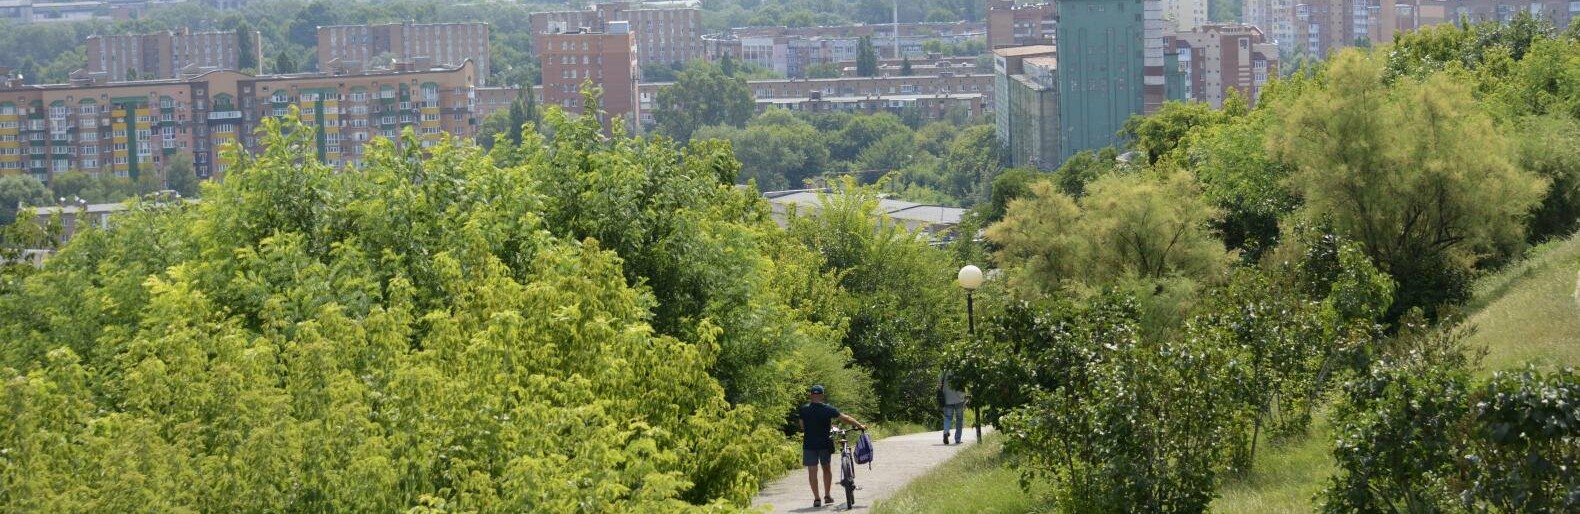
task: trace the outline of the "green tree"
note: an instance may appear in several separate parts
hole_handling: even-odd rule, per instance
[[[693,140],[728,139],[736,157],[742,163],[740,176],[731,178],[739,184],[754,180],[760,190],[769,191],[803,187],[808,180],[823,172],[828,165],[829,151],[823,137],[812,125],[788,112],[776,109],[767,112],[750,122],[744,130],[725,127],[705,127],[694,134]]]
[[[43,184],[31,176],[18,175],[0,176],[0,224],[10,225],[16,217],[21,205],[39,206],[54,203],[48,198],[48,193]]]
[[[938,367],[945,347],[964,335],[964,318],[959,314],[959,289],[951,281],[958,269],[944,251],[930,247],[924,239],[901,224],[880,217],[875,187],[861,187],[848,178],[836,183],[835,194],[821,195],[817,207],[809,212],[799,212],[788,221],[788,237],[822,256],[822,271],[836,276],[841,287],[851,295],[837,307],[848,322],[843,344],[862,368],[871,370],[883,418],[921,421],[935,418],[934,399]]]
[[[899,72],[900,76],[909,76],[913,75],[912,65],[907,55],[902,60]]]
[[[873,43],[870,36],[863,36],[859,41],[858,45],[856,62],[857,70],[857,75],[863,77],[873,77],[877,75],[879,63]]]
[[[755,105],[752,94],[743,78],[733,78],[725,75],[719,67],[703,63],[694,63],[680,73],[676,83],[659,89],[655,99],[654,118],[661,132],[679,141],[688,141],[695,130],[708,125],[722,125],[741,127],[751,118]]]
[[[1011,287],[1031,297],[1040,297],[1072,285],[1101,290],[1135,279],[1154,281],[1178,277],[1209,282],[1223,272],[1230,256],[1210,231],[1209,221],[1217,212],[1200,197],[1196,185],[1188,173],[1176,172],[1164,176],[1134,175],[1109,175],[1091,184],[1086,195],[1077,200],[1056,190],[1050,182],[1034,182],[1030,187],[1031,195],[1010,202],[1003,220],[987,228],[987,238],[1001,247],[995,259],[1007,270]]]
[[[1223,217],[1214,222],[1229,248],[1240,250],[1246,262],[1257,262],[1264,252],[1277,245],[1280,235],[1279,222],[1300,205],[1285,182],[1291,171],[1289,166],[1273,160],[1268,154],[1265,141],[1268,123],[1262,111],[1245,121],[1212,126],[1194,133],[1185,155],[1202,186],[1204,197],[1223,212]]]
[[[842,68],[838,63],[817,63],[806,67],[804,73],[808,79],[816,79],[837,78],[841,76]]]
[[[1005,450],[1020,466],[1023,484],[1048,483],[1059,512],[1204,512],[1215,493],[1220,460],[1228,448],[1234,414],[1227,377],[1217,371],[1231,367],[1229,353],[1195,338],[1174,342],[1142,338],[1137,305],[1123,296],[1104,297],[1093,305],[1045,309],[1031,318],[1027,332],[1039,335],[1021,344],[1038,373],[1018,386],[1028,393],[1027,403],[998,421],[1004,430],[1017,436],[1006,439]]]
[[[735,77],[737,70],[737,66],[734,58],[728,53],[724,53],[720,60],[719,66],[722,73],[728,77]]]
[[[991,125],[978,125],[964,129],[950,145],[947,153],[942,156],[945,180],[945,192],[972,204],[986,200],[992,182],[1002,170],[1007,160],[1007,152],[997,137]]]
[[[482,512],[743,509],[762,481],[791,465],[779,422],[795,398],[780,398],[771,412],[726,400],[726,390],[753,392],[748,383],[725,385],[710,372],[754,358],[751,349],[796,343],[760,373],[774,381],[823,379],[786,354],[824,354],[822,372],[839,373],[838,333],[819,323],[755,330],[753,324],[805,318],[776,298],[714,289],[698,301],[736,314],[697,311],[689,337],[667,335],[649,321],[682,323],[691,286],[726,281],[751,291],[774,291],[773,284],[743,282],[754,276],[781,280],[763,252],[699,244],[706,238],[749,241],[757,225],[727,225],[758,209],[755,198],[716,181],[717,168],[733,162],[715,146],[682,151],[662,143],[600,140],[597,121],[584,118],[558,128],[552,148],[539,137],[522,146],[536,152],[520,166],[499,167],[473,147],[444,144],[423,151],[409,134],[403,148],[376,141],[364,169],[352,177],[313,161],[309,131],[291,121],[266,120],[260,154],[243,156],[203,204],[133,204],[110,230],[81,231],[45,268],[0,292],[0,384],[8,401],[0,403],[1,491],[7,505],[26,510],[388,511],[433,505]],[[672,258],[710,276],[625,275]],[[622,180],[617,186],[561,199],[554,195],[587,186],[593,178]],[[593,220],[594,213],[654,213],[620,226]],[[611,209],[648,193],[670,199],[631,210]],[[666,215],[665,238],[630,232]],[[817,272],[801,291],[838,292]],[[647,260],[617,252],[656,240]],[[693,204],[718,216],[675,212]],[[577,231],[609,226],[595,238]]]
[[[1182,102],[1173,101],[1165,103],[1157,113],[1150,115],[1134,115],[1126,121],[1121,131],[1124,136],[1130,139],[1134,148],[1145,156],[1148,164],[1154,164],[1183,144],[1190,133],[1199,128],[1209,127],[1229,121],[1225,113],[1200,102]]]
[[[989,201],[977,207],[983,213],[982,217],[983,221],[990,224],[1001,220],[1006,215],[1010,201],[1024,197],[1031,193],[1031,185],[1049,179],[1048,175],[1035,170],[1025,169],[1009,169],[998,175],[993,181]]]
[[[296,61],[291,56],[289,52],[283,50],[276,56],[273,73],[284,74],[296,73],[298,70]]]
[[[1542,116],[1524,119],[1513,137],[1517,143],[1516,162],[1521,169],[1536,173],[1548,180],[1550,186],[1544,199],[1531,215],[1527,232],[1528,241],[1539,243],[1551,238],[1567,237],[1580,229],[1580,122],[1566,116]]]
[[[1075,197],[1084,196],[1086,185],[1115,171],[1118,154],[1117,149],[1109,146],[1097,151],[1083,150],[1070,157],[1054,172],[1054,182],[1062,193]]]
[[[200,192],[200,182],[190,158],[184,154],[177,154],[168,159],[162,171],[164,176],[164,188],[176,191],[186,198],[196,198]]]
[[[261,65],[258,61],[258,50],[255,46],[254,31],[251,26],[244,21],[233,28],[237,35],[238,69],[243,70],[251,70],[255,73],[259,70]]]
[[[1417,306],[1432,314],[1438,305],[1455,303],[1468,298],[1470,265],[1478,258],[1498,255],[1523,240],[1523,218],[1541,198],[1546,185],[1540,177],[1512,166],[1508,144],[1485,115],[1476,110],[1468,89],[1439,74],[1419,83],[1401,82],[1390,88],[1383,81],[1383,62],[1375,55],[1348,51],[1335,59],[1320,89],[1309,92],[1275,114],[1280,125],[1269,133],[1269,144],[1277,157],[1295,167],[1289,181],[1307,216],[1329,215],[1339,233],[1360,243],[1377,264],[1400,284],[1390,320]]]

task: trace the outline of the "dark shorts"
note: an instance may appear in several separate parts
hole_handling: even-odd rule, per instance
[[[804,467],[811,467],[820,464],[823,466],[829,466],[831,462],[832,449],[809,449],[803,448],[803,457],[802,462]]]

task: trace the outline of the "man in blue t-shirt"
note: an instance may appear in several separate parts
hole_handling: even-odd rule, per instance
[[[813,385],[809,390],[809,403],[797,409],[801,427],[804,435],[803,446],[803,465],[808,469],[809,483],[814,494],[814,507],[820,507],[825,503],[833,504],[832,485],[831,457],[834,446],[830,434],[833,419],[838,419],[865,432],[866,426],[824,402],[824,388],[820,385]],[[819,463],[823,471],[824,496],[819,497],[816,476]]]

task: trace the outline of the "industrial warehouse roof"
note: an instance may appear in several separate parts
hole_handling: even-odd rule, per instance
[[[892,219],[903,223],[913,229],[922,229],[929,234],[958,224],[965,210],[960,208],[932,205],[889,199],[880,199],[873,215],[885,215]],[[819,196],[821,190],[796,190],[762,193],[772,206],[777,221],[783,222],[782,216],[786,216],[790,207],[794,207],[799,213],[815,213],[823,206]],[[821,193],[836,200],[840,195],[836,193]]]

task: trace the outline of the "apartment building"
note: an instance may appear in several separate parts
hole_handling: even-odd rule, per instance
[[[191,74],[220,69],[239,70],[242,63],[240,36],[251,38],[248,47],[253,65],[262,62],[261,39],[257,31],[241,36],[234,31],[192,33],[183,29],[145,34],[111,35],[92,35],[87,40],[87,61],[84,71],[91,75],[102,77],[102,81],[115,81],[177,78],[185,71]]]
[[[437,66],[458,66],[467,61],[471,61],[478,70],[479,84],[485,84],[491,70],[489,58],[489,25],[485,23],[453,23],[419,24],[408,22],[397,24],[328,26],[317,28],[317,54],[320,71],[328,71],[335,67],[354,69],[369,67],[369,62],[376,58],[386,57],[398,62],[422,63]]]
[[[987,40],[989,49],[1017,46],[1054,45],[1058,21],[1057,5],[1053,3],[1046,3],[1019,5],[1013,0],[988,0]]]
[[[468,139],[474,135],[477,121],[472,108],[478,69],[468,61],[458,67],[424,71],[404,70],[352,75],[323,75],[252,76],[229,70],[212,71],[191,78],[93,84],[22,85],[12,82],[0,87],[0,174],[29,174],[47,183],[55,175],[74,170],[129,177],[162,170],[177,153],[190,156],[197,174],[202,178],[224,173],[234,162],[221,151],[233,141],[252,151],[260,150],[253,134],[265,118],[286,116],[294,105],[303,121],[316,129],[316,157],[335,168],[361,165],[366,143],[376,137],[396,138],[403,129],[412,129],[422,147],[434,145],[449,135]]]
[[[1560,28],[1568,28],[1575,18],[1580,16],[1580,2],[1564,0],[1534,0],[1518,2],[1500,0],[1374,0],[1378,7],[1377,33],[1374,38],[1379,41],[1391,41],[1394,33],[1445,23],[1456,23],[1462,16],[1473,23],[1488,21],[1509,22],[1522,10],[1551,20]]]
[[[1314,58],[1324,58],[1338,50],[1364,40],[1377,44],[1391,42],[1397,33],[1445,23],[1457,23],[1462,17],[1473,23],[1492,21],[1508,23],[1522,10],[1549,19],[1560,29],[1566,29],[1580,13],[1580,2],[1561,0],[1540,0],[1524,1],[1494,0],[1299,0],[1284,14],[1269,0],[1248,0],[1247,7],[1262,2],[1269,2],[1270,14],[1255,13],[1270,19],[1248,18],[1251,23],[1269,23],[1274,29],[1271,35],[1284,51],[1305,50]],[[1286,44],[1280,32],[1283,27],[1278,17],[1291,19],[1290,42]]]
[[[898,112],[909,106],[921,107],[925,116],[940,115],[952,108],[965,110],[975,117],[993,109],[993,76],[989,74],[944,73],[931,75],[832,78],[824,79],[775,79],[746,81],[760,111],[773,107],[781,107],[796,110],[846,110],[852,112],[877,112],[887,110]],[[638,86],[643,123],[650,125],[654,122],[651,113],[658,90],[673,83],[643,83]]]
[[[584,102],[580,92],[583,83],[590,83],[602,89],[602,107],[607,117],[601,120],[606,123],[616,117],[624,119],[632,130],[640,130],[640,106],[636,96],[640,65],[635,34],[631,32],[628,22],[617,21],[607,24],[608,32],[578,31],[540,35],[542,95],[544,105],[557,105],[568,112],[581,113]]]
[[[1208,103],[1216,108],[1221,108],[1230,90],[1238,90],[1248,101],[1255,102],[1270,76],[1276,76],[1279,62],[1278,47],[1268,40],[1259,28],[1247,25],[1205,25],[1196,30],[1174,34],[1174,39],[1178,55],[1178,68],[1184,76],[1185,98]]]
[[[1271,42],[1279,46],[1282,51],[1294,51],[1294,0],[1244,0],[1242,7],[1242,16],[1244,23],[1259,28]]]
[[[1059,82],[1057,53],[1052,45],[1029,46],[994,49],[994,96],[995,130],[998,139],[1009,151],[1012,166],[1021,167],[1029,166],[1045,170],[1055,169],[1062,163],[1059,93]]]
[[[855,25],[824,27],[754,27],[733,29],[725,33],[702,36],[708,59],[715,62],[725,55],[769,69],[791,78],[805,78],[807,69],[816,64],[854,62],[859,53],[860,40],[864,37],[870,38],[879,59],[926,58],[924,43],[930,39],[954,43],[985,38],[987,25],[981,23],[957,22],[953,23],[916,23],[893,25]]]
[[[1208,0],[1163,0],[1165,30],[1180,32],[1193,30],[1208,23]]]
[[[668,65],[704,57],[701,12],[694,2],[668,2],[652,5],[642,2],[608,2],[598,4],[586,10],[533,13],[530,17],[533,39],[533,48],[540,53],[545,47],[542,38],[546,35],[576,31],[585,28],[592,32],[609,32],[612,22],[625,22],[635,37],[639,62]]]

